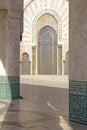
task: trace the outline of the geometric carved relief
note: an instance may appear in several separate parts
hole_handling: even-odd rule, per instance
[[[37,34],[40,30],[40,29],[46,26],[50,26],[49,25],[53,28],[54,28],[57,33],[58,29],[58,25],[57,20],[54,18],[55,17],[49,14],[45,14],[41,16],[38,20],[36,26],[37,30]]]
[[[48,25],[49,27],[49,25],[54,28],[57,32],[57,28],[59,33],[58,34],[58,38],[61,42],[62,38],[62,21],[60,17],[58,16],[58,12],[57,14],[54,10],[50,9],[43,9],[45,10],[41,10],[36,16],[33,21],[32,28],[32,42],[34,42],[36,38],[36,30],[35,30],[38,20],[39,22],[39,17],[40,18],[48,14],[48,15],[52,17],[56,20],[58,26],[55,26],[53,27],[52,24],[51,19],[49,20]],[[47,17],[49,18],[51,17]],[[55,23],[53,24],[55,25]],[[46,19],[47,19],[47,18],[46,17]],[[39,23],[39,24],[40,24],[41,23]],[[44,26],[43,25],[43,27],[44,27]]]
[[[69,91],[69,116],[70,120],[72,120],[87,124],[87,82],[83,81],[69,81],[69,88],[70,86]]]
[[[83,81],[71,81],[69,82],[70,88],[69,92],[73,94],[86,95],[87,93],[86,89],[87,91],[87,82]]]

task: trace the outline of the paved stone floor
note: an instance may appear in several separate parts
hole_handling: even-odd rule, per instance
[[[11,101],[7,100],[0,100],[0,130],[87,130],[87,126],[85,125],[74,122],[68,120],[68,77],[64,76],[63,79],[60,75],[60,77],[56,76],[21,76],[21,96],[23,96],[23,99],[15,100]]]

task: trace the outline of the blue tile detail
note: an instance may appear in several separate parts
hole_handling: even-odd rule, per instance
[[[87,88],[87,82],[83,81],[70,81],[69,84],[70,88],[69,86],[69,92],[74,94],[78,94],[85,95],[87,94],[86,90]]]
[[[18,76],[0,76],[0,98],[3,99],[18,99],[20,96],[20,77]]]
[[[79,122],[86,124],[87,124],[87,82],[81,81],[69,81],[69,116],[70,120],[71,120]]]

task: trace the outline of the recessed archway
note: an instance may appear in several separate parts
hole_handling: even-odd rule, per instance
[[[21,72],[23,74],[30,74],[30,68],[29,55],[27,53],[23,53],[22,55],[22,59]]]

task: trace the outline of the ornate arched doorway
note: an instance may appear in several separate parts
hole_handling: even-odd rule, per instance
[[[38,35],[38,39],[37,52],[37,70],[38,74],[57,74],[57,34],[55,30],[51,27],[50,26],[46,26],[44,27],[39,31]]]
[[[23,53],[22,58],[22,66],[21,73],[24,74],[30,74],[30,68],[29,55],[27,53]]]

